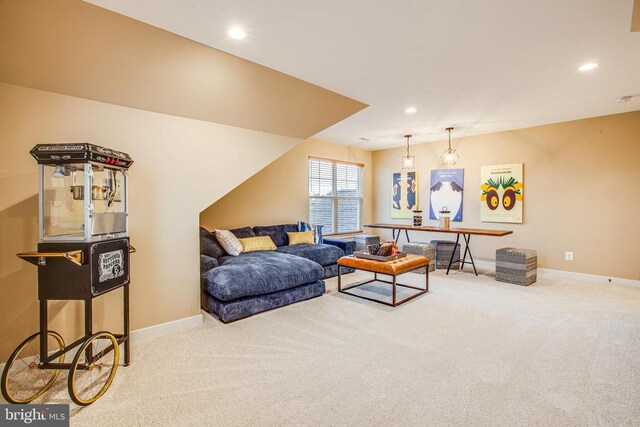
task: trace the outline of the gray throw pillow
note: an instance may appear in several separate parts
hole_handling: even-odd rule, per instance
[[[200,227],[200,254],[201,254],[217,259],[227,254],[216,238],[214,234],[202,227]]]
[[[219,265],[217,260],[216,259],[206,255],[200,255],[200,273],[202,274],[218,266]]]

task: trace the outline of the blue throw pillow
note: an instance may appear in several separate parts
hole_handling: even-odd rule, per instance
[[[314,243],[319,244],[323,243],[323,238],[322,231],[323,225],[316,225],[301,221],[298,221],[298,231],[312,231],[313,233]]]

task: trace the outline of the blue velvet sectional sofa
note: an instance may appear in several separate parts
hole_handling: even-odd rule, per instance
[[[355,242],[325,238],[323,244],[288,245],[287,232],[298,232],[297,224],[284,224],[271,226],[246,227],[230,230],[238,238],[269,235],[277,247],[275,251],[262,251],[242,253],[238,256],[231,256],[226,253],[213,234],[204,228],[200,228],[201,305],[204,310],[213,314],[225,323],[241,319],[268,310],[322,295],[326,291],[323,279],[337,276],[337,261],[340,257],[351,254],[355,249]]]

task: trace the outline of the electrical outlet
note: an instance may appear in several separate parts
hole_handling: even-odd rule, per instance
[[[574,257],[573,259],[573,252],[565,252],[565,260],[568,261],[573,261]]]

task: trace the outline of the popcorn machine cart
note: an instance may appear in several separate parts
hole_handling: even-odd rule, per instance
[[[37,251],[17,254],[21,258],[38,267],[38,287],[40,331],[27,338],[16,348],[7,361],[1,377],[1,393],[7,401],[15,404],[31,402],[51,387],[62,369],[68,370],[68,388],[71,399],[78,405],[87,405],[94,402],[106,392],[114,378],[120,358],[120,344],[124,346],[124,366],[130,364],[129,315],[129,254],[136,250],[130,245],[128,236],[127,171],[133,162],[128,154],[89,143],[37,144],[30,152],[37,162],[39,170],[39,242]],[[48,328],[48,300],[84,300],[84,336],[67,345],[60,334]],[[114,334],[106,331],[94,332],[92,328],[92,299],[121,287],[123,288],[123,334]],[[67,352],[73,357],[71,363],[65,362]]]

